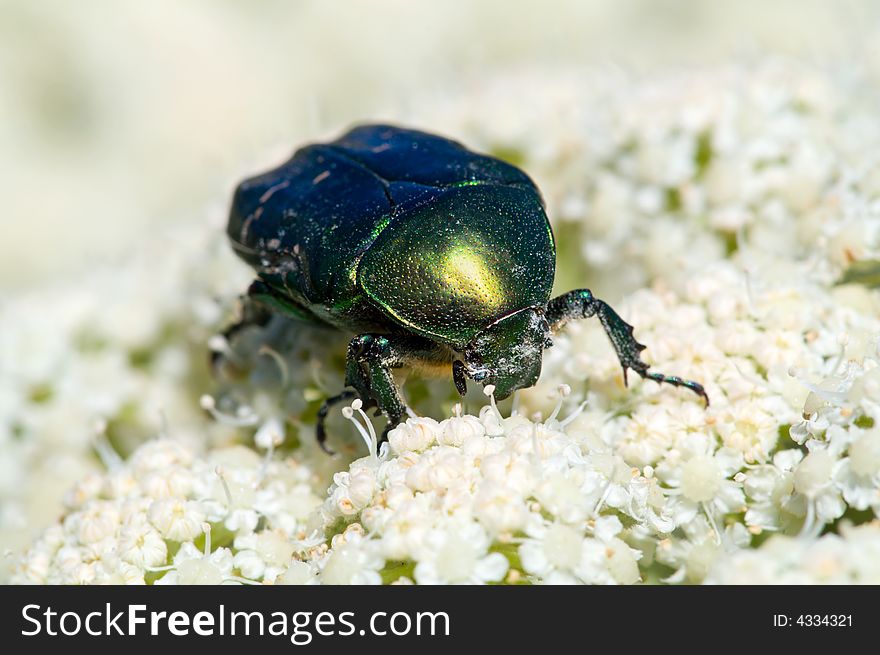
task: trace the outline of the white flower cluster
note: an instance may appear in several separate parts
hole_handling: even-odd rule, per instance
[[[4,549],[22,547],[60,513],[62,495],[78,478],[101,469],[101,460],[128,454],[140,443],[163,429],[171,429],[178,438],[199,446],[207,439],[227,440],[230,434],[223,426],[209,426],[197,401],[208,379],[205,342],[223,321],[223,311],[216,299],[247,282],[247,274],[228,265],[227,245],[221,237],[206,239],[202,228],[178,231],[149,240],[121,267],[102,266],[75,280],[65,280],[7,298],[0,305],[0,547]]]
[[[3,299],[0,308],[0,551],[19,551],[60,514],[64,493],[79,479],[103,469],[158,433],[172,436],[199,450],[208,445],[248,440],[260,425],[284,436],[301,413],[341,387],[341,376],[328,353],[344,354],[344,341],[334,349],[332,339],[286,328],[284,321],[274,321],[263,330],[245,330],[232,349],[217,333],[229,321],[236,294],[246,289],[252,275],[231,253],[220,222],[206,227],[181,229],[153,237],[121,267],[100,267],[74,282],[66,281]],[[223,352],[219,386],[208,367],[212,348]],[[7,579],[8,556],[0,567],[0,581]],[[276,348],[284,351],[289,364],[280,363]],[[326,468],[335,464],[322,457],[315,460]],[[324,348],[315,347],[321,338],[329,344]],[[213,389],[217,398],[203,396]]]
[[[880,524],[875,522],[855,527],[843,526],[838,534],[828,534],[816,540],[806,540],[789,537],[777,536],[770,539],[759,549],[743,550],[719,559],[714,565],[705,582],[712,584],[743,584],[756,585],[779,584],[866,584],[877,585],[880,581]]]
[[[544,364],[551,371],[536,388],[523,393],[521,407],[540,406],[554,380],[583,381],[589,407],[574,424],[590,426],[632,467],[650,467],[671,499],[676,530],[655,544],[653,559],[675,570],[669,581],[701,581],[714,557],[737,548],[756,544],[774,531],[814,538],[845,515],[860,522],[880,514],[880,361],[877,342],[880,337],[876,293],[859,287],[828,288],[811,282],[804,272],[796,285],[759,284],[731,263],[721,263],[685,285],[684,300],[672,291],[643,291],[629,298],[626,306],[641,340],[652,345],[644,353],[657,369],[701,380],[713,403],[705,410],[686,395],[648,382],[636,382],[624,391],[615,357],[597,346],[595,328],[572,326]]]
[[[636,551],[640,579],[700,583],[716,559],[760,544],[772,533],[798,534],[804,544],[835,528],[841,518],[868,521],[880,513],[880,357],[880,298],[875,290],[856,284],[837,284],[851,263],[876,257],[880,246],[880,182],[876,172],[877,125],[868,125],[857,93],[838,88],[819,72],[777,62],[754,70],[737,69],[681,76],[631,87],[617,80],[600,86],[605,102],[596,102],[596,89],[567,77],[550,83],[529,110],[547,116],[556,109],[555,130],[535,132],[527,122],[493,122],[481,139],[485,145],[505,144],[537,174],[563,221],[558,232],[583,246],[580,254],[601,282],[622,272],[610,262],[624,260],[631,279],[609,285],[613,291],[654,279],[653,288],[632,294],[618,307],[648,347],[644,354],[655,369],[703,382],[713,403],[707,411],[689,393],[635,380],[624,390],[619,365],[598,323],[570,323],[545,356],[543,376],[535,388],[520,391],[519,414],[549,411],[558,385],[570,383],[588,401],[586,410],[563,430],[579,446],[566,452],[585,459],[606,451],[639,481],[650,480],[661,525],[624,514],[616,537]],[[523,487],[502,490],[486,516],[483,464],[480,452],[470,458],[442,440],[447,423],[474,419],[461,416],[438,425],[423,422],[405,446],[391,446],[398,461],[361,460],[349,473],[338,475],[324,512],[330,522],[345,517],[373,539],[357,541],[373,562],[409,562],[396,568],[418,580],[440,580],[434,561],[445,532],[482,531],[477,556],[504,552],[512,579],[558,580],[529,558],[535,527],[527,520],[530,502],[545,521],[560,521],[534,494],[546,464],[532,457],[531,477],[506,471],[502,482],[523,479]],[[507,105],[520,85],[507,80],[452,103],[454,107]],[[413,539],[401,545],[396,525],[422,502],[429,503]],[[573,527],[579,547],[594,542],[588,523],[604,517],[586,514]],[[471,522],[453,528],[435,508],[449,504]],[[546,430],[516,416],[506,419],[538,434]],[[501,455],[515,446],[492,434]],[[595,498],[581,488],[584,513]],[[441,477],[449,461],[457,477]]]
[[[438,422],[429,418],[412,418],[389,433],[389,446],[353,463],[348,471],[337,473],[321,512],[331,547],[319,562],[321,579],[335,583],[360,582],[474,583],[532,581],[596,583],[632,583],[641,579],[637,563],[640,553],[619,538],[624,530],[635,539],[654,539],[673,528],[666,500],[655,479],[632,468],[586,430],[570,431],[571,418],[559,422],[555,415],[541,424],[516,415],[504,419],[493,404],[482,409],[480,416],[460,415]]]
[[[241,445],[215,450],[200,458],[178,441],[159,439],[140,446],[127,463],[115,466],[106,474],[94,473],[85,477],[66,497],[66,512],[60,521],[48,529],[20,561],[12,581],[21,583],[78,584],[145,584],[203,584],[271,582],[286,572],[294,558],[322,542],[310,534],[306,521],[320,499],[314,492],[315,479],[310,470],[292,459],[264,457]]]
[[[662,579],[668,582],[701,582],[716,559],[756,544],[772,533],[796,534],[807,544],[843,516],[862,521],[880,515],[880,323],[875,312],[863,311],[878,299],[859,287],[833,292],[811,285],[748,289],[743,274],[730,264],[721,264],[689,284],[687,301],[670,292],[645,291],[632,297],[628,305],[658,367],[702,380],[713,402],[706,410],[694,395],[645,382],[623,391],[618,364],[607,345],[597,348],[591,328],[573,329],[557,346],[538,387],[521,393],[520,411],[539,405],[552,381],[587,379],[587,409],[560,423],[557,408],[543,425],[517,415],[503,419],[489,406],[479,416],[452,417],[440,423],[426,418],[412,419],[390,433],[390,451],[355,462],[348,472],[338,474],[323,511],[329,534],[354,525],[360,537],[353,546],[342,536],[346,553],[358,548],[385,578],[396,571],[420,582],[498,580],[506,571],[508,580],[605,582]],[[729,296],[716,306],[721,289]]]

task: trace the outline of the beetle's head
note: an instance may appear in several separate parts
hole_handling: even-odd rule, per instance
[[[549,324],[540,308],[527,308],[504,317],[478,333],[463,350],[464,364],[457,367],[462,374],[485,386],[490,384],[495,386],[494,396],[501,401],[517,389],[531,387],[536,383],[541,371],[543,350],[550,345],[549,336]],[[464,381],[455,380],[461,391]]]

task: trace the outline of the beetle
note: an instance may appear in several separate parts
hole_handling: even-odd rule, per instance
[[[285,164],[239,183],[232,201],[227,230],[234,251],[258,273],[246,296],[252,309],[226,335],[248,323],[263,320],[274,312],[353,333],[347,352],[345,391],[324,401],[317,418],[317,439],[326,451],[325,419],[332,405],[359,397],[366,408],[374,408],[389,420],[381,438],[403,420],[407,408],[390,371],[409,366],[426,372],[450,374],[459,393],[465,395],[468,379],[493,388],[497,400],[535,384],[541,371],[543,350],[552,345],[551,334],[570,320],[597,316],[617,353],[626,383],[628,369],[647,379],[691,389],[708,404],[708,396],[700,383],[652,371],[639,355],[645,347],[633,337],[633,327],[587,289],[577,289],[551,299],[556,260],[555,240],[538,187],[525,172],[494,157],[474,152],[455,141],[418,130],[371,123],[353,128],[334,141],[303,146]]]

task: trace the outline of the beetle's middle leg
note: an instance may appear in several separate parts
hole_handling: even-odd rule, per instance
[[[325,399],[318,411],[316,423],[316,438],[321,449],[329,455],[335,454],[326,444],[327,438],[326,428],[325,426],[327,417],[331,408],[336,405],[353,400],[358,397],[358,392],[351,390],[345,390],[334,396]],[[375,405],[375,403],[367,402],[364,406],[365,410]]]
[[[388,432],[402,421],[406,413],[406,406],[392,375],[392,369],[405,367],[419,363],[448,361],[447,353],[438,345],[419,337],[383,335],[366,333],[354,337],[349,344],[346,371],[346,385],[353,388],[366,406],[374,405],[389,420],[381,436],[380,442],[386,440]]]
[[[627,370],[631,369],[643,378],[687,388],[702,397],[708,407],[709,399],[702,385],[694,381],[650,371],[648,364],[641,360],[640,353],[646,348],[633,337],[633,327],[627,323],[605,302],[594,297],[588,289],[580,289],[569,292],[551,300],[548,304],[546,316],[554,331],[570,320],[597,316],[614,347],[623,369],[624,383],[627,384]]]
[[[222,331],[221,335],[227,342],[231,342],[238,333],[251,326],[265,326],[276,312],[303,322],[319,324],[319,320],[296,302],[274,288],[262,279],[257,279],[250,286],[245,295],[241,300],[238,319]],[[222,352],[217,351],[211,351],[211,366],[216,370],[219,366],[223,358]]]

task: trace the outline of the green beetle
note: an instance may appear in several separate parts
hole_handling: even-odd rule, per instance
[[[366,125],[354,128],[333,142],[302,147],[280,167],[242,182],[235,191],[227,229],[234,251],[256,270],[258,277],[248,292],[250,310],[230,334],[248,322],[264,320],[272,310],[300,319],[326,324],[353,334],[347,353],[346,385],[352,388],[326,400],[318,415],[317,437],[325,449],[324,420],[333,404],[360,397],[365,407],[375,407],[389,419],[383,437],[405,416],[406,407],[390,371],[403,366],[450,374],[459,392],[465,394],[467,378],[493,387],[498,400],[536,383],[541,371],[543,349],[552,345],[550,334],[569,320],[597,316],[610,338],[626,375],[628,368],[645,378],[688,388],[709,402],[701,384],[651,371],[639,356],[644,347],[633,338],[633,328],[585,288],[550,299],[557,251],[539,190],[523,171],[496,158],[472,152],[456,142],[423,132],[387,125]]]

